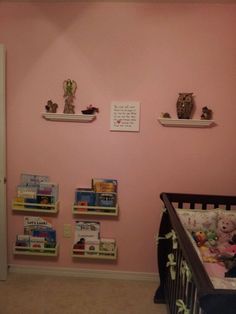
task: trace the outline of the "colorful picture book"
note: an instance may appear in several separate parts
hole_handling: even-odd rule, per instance
[[[91,186],[91,188],[77,188],[75,192],[75,205],[93,207],[91,206],[104,207],[116,207],[117,201],[117,192],[118,184],[117,180],[113,179],[92,179]],[[91,208],[87,210],[93,210]]]
[[[76,221],[75,228],[75,235],[73,248],[74,254],[83,255],[95,255],[99,254],[110,255],[114,254],[116,246],[116,243],[114,239],[110,239],[100,238],[100,222],[92,221]]]
[[[75,192],[75,204],[85,206],[95,206],[96,204],[96,192],[89,188],[77,188]]]
[[[20,183],[17,187],[15,202],[26,203],[25,208],[34,208],[34,204],[37,204],[37,208],[42,209],[51,209],[46,205],[55,204],[58,200],[58,195],[59,189],[58,184],[53,183],[49,181],[49,177],[45,176],[29,174],[23,173],[20,177]],[[42,206],[38,206],[38,204],[42,204]]]
[[[24,186],[38,186],[41,182],[45,182],[49,181],[49,177],[48,176],[36,175],[32,174],[28,174],[22,173],[20,177],[21,181],[21,185]]]
[[[115,239],[113,239],[101,238],[100,241],[100,250],[102,251],[113,252],[115,249],[116,243]]]
[[[24,217],[24,234],[17,235],[16,237],[16,241],[15,245],[18,246],[28,248],[55,248],[56,246],[56,231],[52,226],[52,225],[51,221],[47,218],[38,217],[32,216],[28,216]]]
[[[74,243],[76,243],[82,240],[83,241],[94,240],[98,240],[100,236],[100,222],[90,221],[76,221],[75,230],[75,239]]]
[[[113,179],[105,179],[93,178],[92,181],[92,188],[95,192],[102,193],[117,193],[117,190],[118,184],[117,180]]]

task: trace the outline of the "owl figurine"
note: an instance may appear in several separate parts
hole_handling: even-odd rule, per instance
[[[179,119],[190,119],[193,107],[193,93],[179,93],[179,95],[176,106],[177,108],[177,115]]]

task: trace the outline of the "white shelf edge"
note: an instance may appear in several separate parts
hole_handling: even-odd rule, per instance
[[[73,114],[55,113],[43,113],[42,115],[44,119],[51,121],[56,121],[75,122],[89,122],[93,121],[96,117],[96,115],[90,114],[92,115],[86,114]]]
[[[51,210],[41,209],[27,208],[13,207],[12,209],[13,211],[24,212],[28,212],[43,213],[49,213],[54,214],[58,213],[58,210]]]
[[[115,250],[110,252],[106,251],[90,252],[92,251],[77,249],[73,249],[72,257],[75,258],[95,259],[99,259],[116,260],[117,258],[117,247],[115,247]],[[83,254],[78,254],[80,253],[85,253]]]
[[[118,205],[115,207],[107,207],[93,206],[89,206],[73,205],[72,210],[73,214],[84,215],[89,215],[108,216],[118,216]],[[91,211],[87,210],[90,209],[91,209]]]
[[[209,127],[214,124],[214,120],[210,120],[192,119],[181,119],[163,118],[158,118],[158,120],[161,124],[165,126],[182,127],[199,127],[197,128],[205,127]]]
[[[55,248],[43,248],[45,249],[37,248],[29,248],[13,245],[13,254],[16,255],[26,255],[43,256],[48,256],[46,257],[54,256],[58,256],[59,248],[59,244],[57,243]],[[43,253],[42,251],[43,249]]]
[[[58,201],[54,204],[45,204],[31,203],[19,202],[13,201],[12,204],[12,209],[13,211],[24,212],[31,212],[44,213],[48,213],[55,214],[59,212],[59,201]],[[44,209],[38,207],[42,207],[43,206],[46,208]],[[24,207],[26,206],[32,206],[30,207]],[[46,209],[47,208],[49,209]]]

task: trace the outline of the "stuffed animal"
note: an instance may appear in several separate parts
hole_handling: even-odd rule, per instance
[[[212,230],[205,231],[201,230],[197,231],[192,231],[192,235],[196,243],[199,248],[200,253],[203,261],[209,263],[215,263],[218,261],[216,256],[218,252],[218,250],[216,253],[214,246],[216,246],[216,242],[217,238],[216,233]]]
[[[198,247],[200,247],[204,245],[207,240],[207,237],[205,232],[201,230],[197,231],[192,231],[192,234],[193,238],[195,241]]]
[[[199,250],[202,257],[203,262],[210,263],[214,263],[218,262],[217,254],[213,253],[215,252],[212,253],[210,249],[205,245],[204,245],[200,247],[199,246]]]
[[[233,234],[232,238],[229,240],[229,244],[232,244],[230,245],[236,244],[236,234]]]
[[[214,247],[218,244],[217,243],[218,238],[216,232],[213,230],[208,230],[204,233],[206,233],[207,241],[206,240],[206,245],[209,247]]]
[[[224,265],[227,271],[225,273],[225,277],[235,278],[236,276],[236,255],[232,255],[225,253],[218,256],[218,262]]]
[[[236,245],[234,244],[235,245],[231,245],[223,250],[222,253],[226,252],[232,255],[235,255],[236,253]]]
[[[218,240],[219,244],[229,244],[227,245],[228,247],[231,240],[234,239],[234,235],[236,235],[236,220],[235,215],[231,214],[226,214],[228,215],[223,214],[219,214],[218,219],[217,232]]]

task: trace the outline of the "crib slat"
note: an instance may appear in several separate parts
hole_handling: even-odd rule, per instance
[[[178,202],[178,208],[183,208],[183,202]]]
[[[202,209],[206,210],[207,208],[207,203],[203,202],[205,203],[202,203]]]
[[[190,209],[195,209],[195,202],[191,202],[190,205]]]

